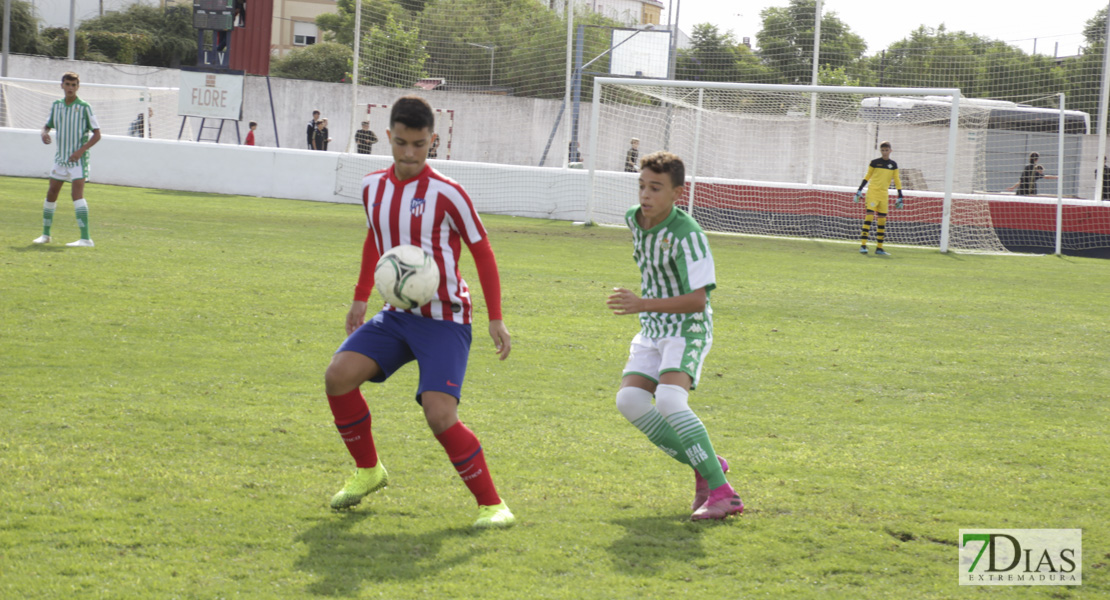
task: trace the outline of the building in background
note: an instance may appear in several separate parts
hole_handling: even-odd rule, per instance
[[[273,21],[271,33],[271,55],[283,56],[295,48],[301,48],[323,41],[314,19],[320,14],[336,12],[336,0],[248,0],[248,12],[252,2],[273,1]],[[136,3],[154,6],[181,5],[192,6],[192,0],[76,0],[75,13],[77,24],[110,12],[119,12]],[[36,12],[42,27],[68,27],[70,15],[68,0],[29,0]]]
[[[322,14],[338,12],[336,0],[274,0],[274,6],[271,53],[275,56],[284,56],[292,50],[312,45],[323,41],[321,34],[315,23],[316,17]]]
[[[601,15],[629,26],[635,26],[652,24],[660,25],[660,19],[664,4],[661,0],[573,0],[578,6],[585,7]],[[566,5],[566,0],[541,0],[552,10],[559,13],[564,13]]]
[[[294,49],[306,47],[322,41],[321,33],[315,23],[315,18],[321,14],[336,12],[337,0],[248,0],[248,11],[251,2],[273,1],[273,24],[271,34],[271,55],[284,56]],[[666,26],[660,20],[664,4],[662,0],[573,0],[579,5],[631,27],[647,25]],[[108,12],[118,12],[135,3],[157,6],[180,4],[191,6],[193,0],[76,0],[75,11],[77,24]],[[69,22],[69,2],[65,0],[29,0],[34,7],[43,27],[67,27]],[[546,4],[549,9],[561,12],[565,10],[566,0],[538,0],[541,5]],[[684,47],[688,42],[688,38],[680,32],[679,47]]]

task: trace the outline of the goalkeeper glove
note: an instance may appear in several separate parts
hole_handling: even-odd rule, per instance
[[[863,192],[862,190],[858,190],[854,195],[854,202],[858,203],[861,199]]]
[[[904,199],[900,193],[895,203],[895,208],[898,209],[902,209],[904,203]]]

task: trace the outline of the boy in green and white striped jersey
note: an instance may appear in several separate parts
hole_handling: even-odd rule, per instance
[[[712,342],[712,312],[709,300],[710,292],[716,287],[714,263],[706,235],[691,216],[674,205],[684,192],[685,172],[682,159],[668,152],[656,152],[645,157],[640,164],[639,203],[626,213],[626,223],[633,233],[634,257],[641,271],[641,294],[617,287],[606,303],[615,315],[639,314],[642,329],[633,339],[615,403],[622,414],[666,454],[695,470],[696,489],[691,520],[720,519],[743,512],[743,503],[725,477],[729,464],[716,455],[704,425],[688,405],[689,390],[695,389]]]
[[[64,182],[70,182],[76,215],[81,234],[81,239],[66,245],[73,247],[90,247],[94,245],[89,235],[87,202],[84,197],[84,185],[89,175],[89,165],[88,150],[101,139],[99,126],[90,105],[76,96],[80,83],[77,73],[67,72],[62,76],[61,87],[65,94],[64,98],[53,103],[49,117],[42,130],[41,136],[44,144],[51,144],[50,130],[55,129],[57,133],[57,145],[43,216],[43,234],[32,242],[41,245],[51,241],[50,233],[57,199]]]

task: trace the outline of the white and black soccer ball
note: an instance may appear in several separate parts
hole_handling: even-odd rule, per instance
[[[381,256],[375,267],[375,284],[385,301],[396,308],[408,310],[422,306],[434,298],[438,290],[440,282],[440,273],[434,259],[420,248],[412,245],[400,245],[389,250]]]

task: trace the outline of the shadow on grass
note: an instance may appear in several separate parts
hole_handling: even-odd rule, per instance
[[[702,535],[706,528],[724,525],[726,521],[690,522],[688,514],[678,515],[666,515],[615,520],[610,522],[625,528],[625,535],[611,544],[609,548],[616,569],[631,575],[658,575],[666,570],[657,568],[662,564],[677,562],[687,563],[707,555],[702,545]]]
[[[25,246],[10,246],[10,250],[17,252],[28,252],[32,251],[45,252],[60,252],[65,251],[66,247],[62,245],[34,244],[29,244]]]
[[[209,199],[233,197],[233,195],[210,192],[195,192],[157,189],[149,189],[144,191],[156,196],[170,196],[176,199],[184,199],[188,198],[201,199]]]
[[[473,549],[448,555],[441,555],[443,542],[454,537],[468,537],[476,534],[468,527],[457,527],[416,534],[387,532],[374,534],[355,531],[361,522],[374,514],[366,512],[347,512],[337,517],[323,518],[296,539],[308,546],[308,553],[293,564],[299,570],[315,574],[318,579],[307,587],[308,592],[315,595],[344,597],[357,594],[364,587],[382,581],[410,581],[437,577],[444,569],[470,561],[478,555]]]

